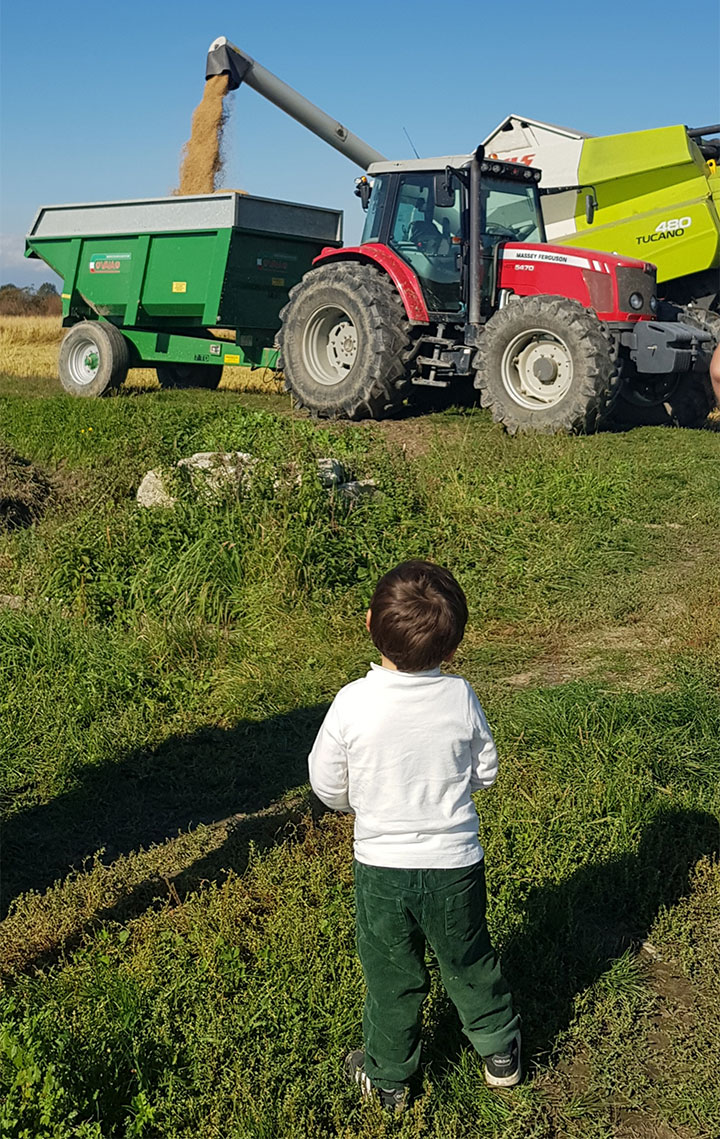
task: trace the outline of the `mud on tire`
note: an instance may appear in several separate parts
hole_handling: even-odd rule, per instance
[[[407,361],[410,338],[409,326],[402,301],[389,277],[369,265],[357,262],[334,262],[310,271],[290,292],[290,300],[281,313],[282,326],[278,335],[281,352],[279,364],[284,373],[286,390],[292,392],[299,404],[317,417],[380,418],[400,405],[409,383]]]
[[[559,297],[544,296],[513,299],[487,321],[475,357],[475,385],[480,391],[481,405],[490,409],[495,421],[502,422],[508,432],[573,433],[593,431],[617,398],[619,375],[613,341],[596,314],[575,301]]]

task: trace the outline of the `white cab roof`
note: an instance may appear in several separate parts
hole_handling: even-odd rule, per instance
[[[472,155],[468,154],[461,155],[448,155],[432,158],[401,160],[377,162],[369,166],[367,171],[370,176],[397,171],[405,171],[444,170],[448,165],[458,169],[471,161]]]

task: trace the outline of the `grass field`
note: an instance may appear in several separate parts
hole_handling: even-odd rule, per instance
[[[376,425],[316,425],[291,413],[286,397],[269,394],[131,391],[102,401],[71,400],[41,375],[0,378],[6,485],[33,484],[31,526],[0,488],[0,769],[4,807],[0,1059],[2,1133],[20,1139],[366,1139],[389,1136],[453,1139],[714,1139],[720,1132],[717,1042],[720,1035],[720,648],[720,437],[711,431],[646,429],[584,438],[508,438],[481,413],[463,409]],[[502,754],[500,782],[477,801],[488,864],[490,922],[523,1017],[529,1079],[513,1093],[490,1093],[436,979],[427,1006],[423,1087],[402,1122],[358,1102],[339,1076],[344,1052],[361,1044],[362,979],[353,948],[350,822],[311,807],[305,758],[325,708],[339,686],[364,672],[372,656],[363,627],[364,610],[376,575],[408,556],[430,556],[453,567],[468,593],[472,622],[455,663],[480,693]],[[196,450],[248,450],[261,459],[254,485],[211,506],[183,498],[171,512],[142,512],[132,498],[143,473]],[[336,455],[356,476],[376,478],[381,494],[351,504],[328,495],[310,478],[273,485],[291,462],[310,474],[319,455]]]

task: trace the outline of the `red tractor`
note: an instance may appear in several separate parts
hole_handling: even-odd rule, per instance
[[[287,387],[303,406],[319,417],[380,418],[395,409],[415,386],[445,387],[460,377],[476,385],[483,405],[512,433],[519,431],[591,431],[609,410],[622,389],[631,401],[652,403],[671,375],[682,376],[682,390],[703,415],[710,409],[707,380],[709,333],[675,320],[658,320],[655,267],[646,262],[609,254],[546,244],[539,197],[540,170],[484,158],[482,147],[469,156],[390,162],[224,39],[212,45],[206,74],[229,73],[231,88],[247,82],[369,172],[356,183],[367,216],[359,246],[324,250],[309,273],[291,290],[278,335]]]

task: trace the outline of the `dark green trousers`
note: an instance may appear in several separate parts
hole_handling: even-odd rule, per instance
[[[486,896],[484,861],[458,869],[407,870],[370,866],[354,862],[355,878],[357,945],[367,987],[363,1019],[365,1070],[373,1084],[390,1089],[406,1085],[420,1065],[421,1007],[431,985],[424,955],[428,942],[438,959],[443,984],[459,1014],[465,1033],[479,1054],[485,1056],[506,1050],[519,1028],[519,1017],[513,1013],[511,996],[489,937],[485,916]]]

